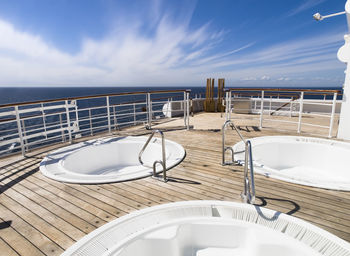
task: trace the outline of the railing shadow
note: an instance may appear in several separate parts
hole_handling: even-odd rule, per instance
[[[256,198],[260,200],[261,200],[261,204],[253,204],[257,207],[255,208],[261,207],[263,207],[269,204],[268,203],[267,201],[270,200],[281,202],[286,202],[292,205],[294,208],[284,214],[291,215],[292,215],[300,210],[300,206],[296,203],[293,201],[285,199],[273,198],[265,197],[261,197],[257,196]]]
[[[39,169],[40,168],[36,168],[32,170],[23,174],[20,176],[12,180],[5,184],[1,185],[0,186],[0,194],[1,194],[12,187],[13,186],[17,184],[28,177],[36,173]],[[15,174],[12,174],[8,175],[1,180],[2,181],[14,175]],[[19,171],[15,172],[18,173]]]
[[[12,221],[2,221],[4,222],[0,222],[0,230],[5,229],[10,227],[12,223]]]
[[[195,181],[186,179],[173,177],[168,177],[168,182],[181,183],[188,184],[199,185],[202,183]]]

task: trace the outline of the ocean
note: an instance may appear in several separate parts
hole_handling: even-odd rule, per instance
[[[191,97],[193,97],[197,94],[202,94],[203,98],[205,95],[205,86],[201,87],[192,87],[187,87],[0,87],[0,105],[12,103],[16,103],[32,101],[36,101],[56,99],[71,97],[87,96],[94,95],[114,93],[128,92],[145,91],[164,90],[181,89],[191,89]],[[312,87],[312,89],[333,89],[342,90],[342,87],[326,87],[318,88]],[[306,87],[297,87],[301,89],[309,88],[305,86]],[[282,87],[274,87],[277,88],[286,88],[281,86]],[[293,89],[298,89],[296,88],[290,88]]]

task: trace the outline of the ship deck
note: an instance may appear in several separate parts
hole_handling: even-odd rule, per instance
[[[0,160],[0,251],[2,255],[59,255],[79,239],[106,223],[133,211],[164,203],[188,200],[224,200],[240,202],[240,194],[243,189],[243,166],[221,166],[221,133],[219,129],[225,120],[217,113],[201,113],[191,119],[192,130],[187,131],[179,127],[183,124],[183,119],[159,125],[167,130],[165,134],[166,138],[180,143],[186,149],[186,156],[183,162],[168,172],[169,182],[165,183],[151,178],[146,178],[127,182],[97,185],[82,185],[61,183],[44,177],[39,171],[39,164],[44,156],[58,146],[33,151],[24,158],[18,156],[8,157]],[[258,174],[255,176],[256,192],[256,205],[262,206],[301,218],[350,242],[350,192],[342,192],[297,185],[265,177]],[[273,128],[260,130],[256,125],[258,121],[250,121],[239,120],[238,125],[246,138],[271,135],[297,135],[296,132],[278,130]],[[232,145],[239,141],[238,134],[229,131],[227,144]],[[137,131],[131,128],[130,133]]]

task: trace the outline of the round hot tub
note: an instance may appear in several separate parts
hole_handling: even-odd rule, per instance
[[[254,169],[258,173],[260,173],[270,177],[294,183],[322,188],[338,190],[350,191],[350,157],[350,143],[318,138],[290,136],[267,136],[265,137],[258,137],[251,139]],[[240,142],[233,146],[235,154],[235,159],[244,164],[244,143]]]
[[[157,138],[153,138],[142,155],[142,160],[143,164],[139,163],[138,155],[148,138],[146,137],[125,137],[121,138],[106,138],[88,141],[68,146],[60,149],[50,154],[44,158],[40,165],[40,171],[46,176],[53,179],[64,182],[86,184],[91,184],[117,182],[140,178],[152,175],[154,161],[162,159],[162,150],[161,139]],[[185,151],[182,146],[172,141],[165,140],[166,164],[168,170],[182,161],[185,156]],[[163,171],[161,165],[156,165],[156,171],[159,172]]]
[[[331,255],[338,256],[350,255],[350,248],[349,243],[319,228],[299,219],[274,211],[252,205],[219,201],[186,201],[156,206],[137,211],[117,219],[101,227],[84,237],[65,252],[63,256],[73,255],[88,256],[96,255],[109,256],[133,256],[137,255],[150,256],[193,256],[241,255],[250,256],[278,256],[282,255],[289,256],[295,255],[302,256]]]

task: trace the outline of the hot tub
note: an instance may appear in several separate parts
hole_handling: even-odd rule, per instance
[[[137,255],[148,256],[229,256],[233,255],[256,256],[295,256],[312,256],[321,255],[346,256],[350,255],[350,248],[349,243],[319,228],[299,219],[270,210],[252,205],[219,201],[186,201],[156,206],[134,212],[108,223],[84,237],[65,252],[62,256],[74,255],[85,256],[100,255],[107,256],[133,256]]]
[[[258,137],[251,139],[253,158],[254,170],[258,173],[274,178],[294,183],[322,188],[338,190],[350,191],[350,143],[341,142],[332,140],[308,137],[286,136],[268,136],[264,137]],[[233,146],[234,151],[239,153],[235,155],[235,159],[244,163],[243,141]]]
[[[162,154],[161,139],[157,138],[153,138],[142,155],[143,166],[138,159],[138,154],[147,140],[147,137],[124,137],[122,138],[105,138],[83,142],[62,148],[50,154],[44,158],[40,165],[40,171],[46,176],[53,179],[64,182],[86,184],[91,184],[117,182],[140,178],[152,175],[153,171],[152,167],[155,160],[162,160]],[[183,147],[173,141],[165,140],[166,162],[167,169],[170,169],[182,161],[185,156],[185,151]],[[157,173],[162,171],[161,165],[157,165]]]

